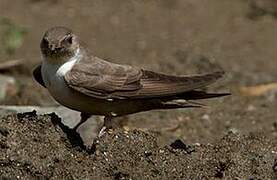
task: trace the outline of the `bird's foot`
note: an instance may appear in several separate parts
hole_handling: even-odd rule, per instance
[[[112,132],[113,130],[113,128],[109,127],[103,126],[99,132],[98,137],[100,138],[101,137],[108,132]]]
[[[116,127],[116,123],[112,121],[112,117],[108,116],[107,115],[104,119],[104,124],[100,131],[98,135],[98,137],[102,137],[106,132],[110,131]]]
[[[106,128],[107,129],[104,125],[99,132],[98,136],[99,138],[103,136],[106,132]]]

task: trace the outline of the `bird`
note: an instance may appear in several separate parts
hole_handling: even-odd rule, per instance
[[[42,57],[42,61],[33,71],[33,77],[38,83],[48,90],[50,94],[57,102],[66,107],[80,112],[81,119],[77,125],[73,128],[75,130],[93,115],[104,116],[104,123],[99,135],[103,134],[109,129],[113,129],[114,125],[114,118],[145,111],[164,109],[191,108],[204,106],[195,100],[220,97],[228,95],[230,93],[209,93],[202,89],[216,81],[224,75],[224,71],[220,70],[208,73],[192,75],[182,75],[178,76],[155,72],[137,67],[112,63],[98,57],[93,54],[72,30],[66,27],[57,26],[51,28],[46,31],[40,43],[40,48]]]

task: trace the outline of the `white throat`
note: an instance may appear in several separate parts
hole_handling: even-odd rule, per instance
[[[82,53],[81,55],[80,50],[79,47],[75,55],[72,57],[65,63],[59,67],[56,73],[59,76],[64,76],[67,72],[71,70],[75,63],[81,59],[82,57]]]

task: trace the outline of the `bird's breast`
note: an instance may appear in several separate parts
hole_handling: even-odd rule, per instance
[[[53,98],[59,103],[67,107],[78,111],[85,112],[93,114],[105,114],[106,109],[102,107],[106,102],[107,101],[95,99],[82,94],[69,87],[65,81],[63,73],[65,69],[61,72],[61,67],[57,67],[52,65],[46,64],[42,64],[42,74],[43,80],[45,83],[46,87]]]
[[[57,72],[58,72],[59,67],[51,64],[43,63],[42,66],[42,77],[48,90],[53,97],[57,100],[64,99],[67,95],[68,97],[68,88],[64,80],[63,76],[58,74]]]

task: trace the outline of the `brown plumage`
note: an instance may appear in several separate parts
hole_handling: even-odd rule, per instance
[[[223,76],[224,72],[223,71],[219,71],[207,74],[184,76],[175,76],[167,75],[137,68],[126,65],[120,65],[108,62],[96,57],[91,57],[75,64],[71,70],[65,76],[65,80],[70,87],[84,94],[95,98],[106,99],[140,99],[159,98],[173,96],[204,87],[214,82],[218,79]]]

